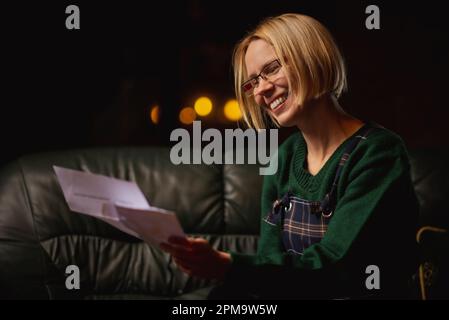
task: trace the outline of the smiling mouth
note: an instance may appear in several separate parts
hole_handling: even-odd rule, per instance
[[[288,96],[288,91],[286,94],[276,99],[270,103],[269,107],[271,110],[275,110],[276,109],[280,106],[287,100]]]

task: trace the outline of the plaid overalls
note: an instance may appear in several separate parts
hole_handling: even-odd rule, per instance
[[[290,191],[280,198],[275,201],[271,211],[264,220],[271,225],[282,225],[282,239],[285,250],[290,253],[295,254],[302,254],[304,250],[313,244],[321,241],[326,231],[336,205],[336,195],[338,182],[344,165],[352,152],[359,143],[364,140],[375,126],[366,124],[360,130],[358,135],[354,136],[348,143],[339,162],[331,189],[321,201],[308,201],[295,196]]]

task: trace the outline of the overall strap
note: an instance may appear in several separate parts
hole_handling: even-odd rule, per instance
[[[326,194],[320,205],[320,210],[323,216],[327,218],[331,217],[336,204],[335,201],[336,197],[336,193],[338,182],[344,166],[349,157],[353,151],[361,141],[365,140],[371,131],[375,128],[380,126],[374,123],[366,123],[361,129],[359,133],[350,140],[345,148],[342,156],[340,159],[330,192]]]

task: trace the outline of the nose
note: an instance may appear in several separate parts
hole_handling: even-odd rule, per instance
[[[263,95],[265,94],[274,88],[274,84],[270,81],[265,79],[261,77],[259,79],[259,83],[257,87],[254,92],[254,95]]]

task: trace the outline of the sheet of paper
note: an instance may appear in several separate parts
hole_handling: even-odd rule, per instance
[[[168,242],[168,238],[171,236],[185,237],[185,235],[174,212],[152,207],[151,209],[136,209],[118,206],[115,206],[119,215],[126,226],[135,231],[140,237],[142,239],[147,242],[157,246],[163,242]]]
[[[110,224],[120,230],[133,236],[137,238],[143,239],[138,233],[131,229],[127,227],[123,220],[119,215],[116,206],[112,203],[104,203],[103,206],[102,214],[104,214],[100,217],[96,217]]]
[[[54,166],[54,169],[64,194],[66,200],[71,210],[77,212],[92,215],[98,217],[102,217],[103,203],[111,203],[128,207],[143,209],[148,209],[150,206],[140,189],[135,183],[105,176]]]
[[[140,189],[135,183],[95,174],[54,166],[55,172],[69,207],[73,211],[93,216],[102,220],[127,233],[144,240],[149,243],[156,245],[167,240],[169,236],[185,236],[183,231],[175,214],[166,210],[150,206],[145,197]]]

